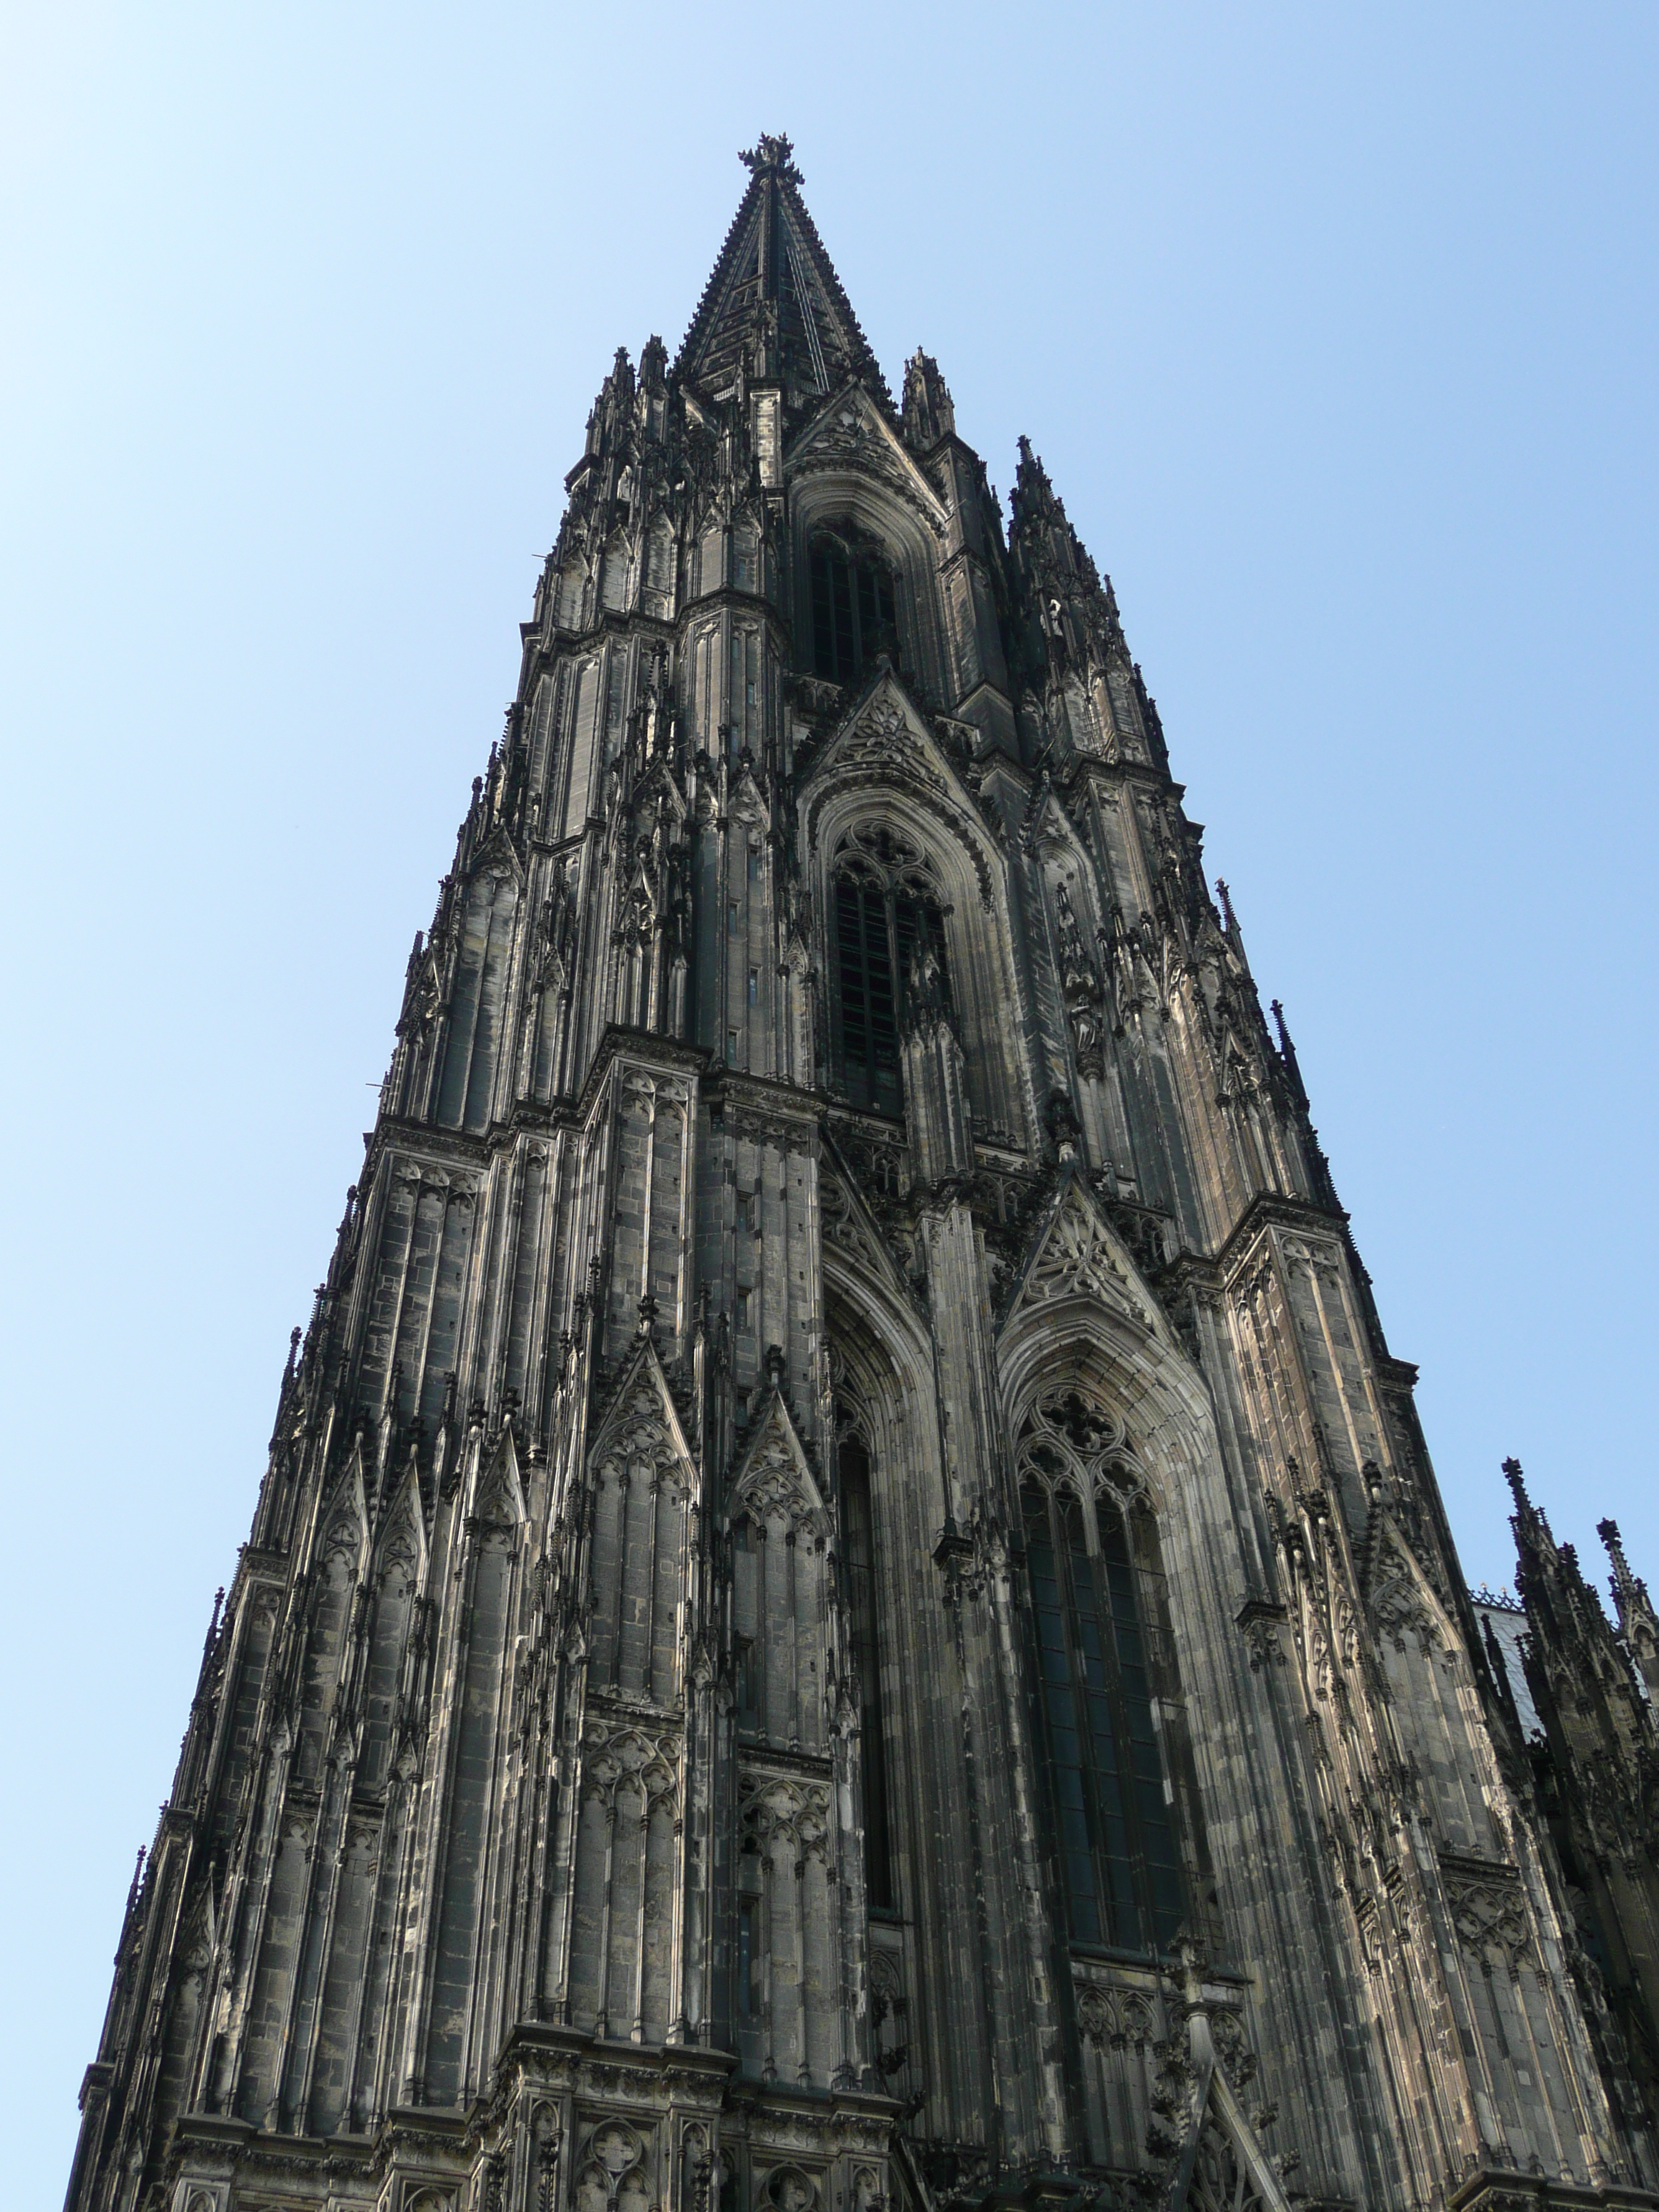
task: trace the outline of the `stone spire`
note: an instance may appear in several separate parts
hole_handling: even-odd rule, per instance
[[[793,406],[825,398],[849,378],[861,381],[890,409],[886,386],[802,198],[800,174],[787,137],[763,135],[741,157],[751,177],[675,364],[676,378],[714,398],[730,396],[739,381],[781,384]]]
[[[1635,1576],[1629,1566],[1617,1523],[1608,1518],[1598,1522],[1597,1532],[1609,1555],[1612,1568],[1611,1586],[1621,1637],[1652,1698],[1659,1698],[1659,1623],[1644,1580]]]
[[[933,358],[919,348],[907,364],[902,398],[902,427],[906,441],[920,453],[929,453],[942,439],[955,434],[955,415],[951,394]]]
[[[1024,665],[1030,706],[1062,750],[1103,753],[1109,757],[1141,758],[1164,767],[1168,760],[1157,709],[1127,648],[1110,577],[1103,577],[1073,527],[1030,439],[1020,436],[1018,465],[1012,493],[1009,554],[1019,612]]]
[[[1618,1631],[1582,1573],[1573,1546],[1555,1543],[1547,1516],[1529,1499],[1518,1462],[1503,1462],[1517,1508],[1513,1519],[1519,1562],[1516,1586],[1527,1612],[1524,1668],[1546,1740],[1536,1760],[1539,1785],[1568,1880],[1584,1899],[1578,1918],[1612,2011],[1607,2023],[1591,2023],[1608,2039],[1609,2065],[1632,2076],[1633,2094],[1650,2104],[1659,2094],[1659,1850],[1654,1831],[1654,1805],[1659,1796],[1659,1727],[1651,1699],[1658,1638],[1645,1588],[1630,1571],[1615,1523],[1603,1521],[1599,1531],[1612,1557]]]

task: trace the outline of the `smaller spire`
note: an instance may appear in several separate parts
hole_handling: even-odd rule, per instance
[[[1628,1654],[1644,1681],[1650,1700],[1659,1690],[1659,1614],[1656,1614],[1644,1579],[1636,1577],[1629,1568],[1617,1523],[1609,1518],[1598,1522],[1597,1533],[1609,1553],[1613,1571],[1610,1582],[1621,1637]]]
[[[1632,1579],[1624,1552],[1620,1533],[1617,1523],[1609,1517],[1599,1522],[1595,1532],[1607,1551],[1613,1566],[1615,1576],[1622,1579]]]
[[[1502,1472],[1510,1486],[1516,1509],[1510,1520],[1517,1549],[1517,1588],[1524,1601],[1537,1584],[1540,1577],[1552,1577],[1559,1572],[1566,1558],[1566,1547],[1557,1547],[1547,1516],[1533,1504],[1527,1492],[1521,1462],[1511,1455],[1502,1462]]]
[[[611,369],[599,389],[588,419],[586,452],[589,458],[612,451],[633,417],[635,388],[633,368],[626,346],[617,348]]]
[[[1645,1582],[1632,1573],[1626,1555],[1618,1524],[1609,1517],[1598,1522],[1596,1532],[1608,1553],[1613,1569],[1611,1586],[1622,1627],[1636,1611],[1648,1607],[1648,1595]]]
[[[1021,434],[1018,441],[1019,460],[1012,498],[1014,527],[1042,520],[1063,519],[1064,508],[1054,495],[1049,477],[1041,459],[1035,454],[1028,436]]]
[[[917,452],[927,452],[943,438],[955,433],[953,399],[933,357],[919,348],[907,365],[903,388],[902,419],[905,441]]]
[[[1301,1074],[1296,1050],[1285,1023],[1281,1002],[1275,998],[1270,1003],[1277,1032],[1280,1055],[1289,1079],[1294,1100],[1299,1109],[1305,1113],[1310,1103]]]

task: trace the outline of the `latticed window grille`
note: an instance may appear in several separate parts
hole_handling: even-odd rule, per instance
[[[1035,1648],[1035,1721],[1050,1777],[1055,1837],[1072,1939],[1144,1954],[1169,1949],[1183,1916],[1184,1886],[1153,1706],[1158,1630],[1156,1533],[1120,1427],[1074,1392],[1054,1391],[1038,1400],[1021,1431],[1019,1470]]]
[[[884,651],[897,660],[899,642],[892,570],[880,548],[848,526],[837,532],[819,531],[811,538],[809,558],[812,624],[813,673],[840,684],[854,680]]]
[[[845,839],[837,855],[835,879],[836,1056],[842,1088],[854,1106],[895,1115],[903,1110],[899,1042],[903,1010],[927,954],[933,958],[933,988],[948,995],[945,921],[948,908],[929,866],[918,849],[885,827],[868,827]]]

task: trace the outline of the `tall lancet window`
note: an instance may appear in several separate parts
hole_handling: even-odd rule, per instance
[[[809,546],[813,673],[840,684],[853,680],[884,651],[896,662],[899,648],[893,573],[880,547],[850,524],[814,532]]]
[[[842,1514],[850,1631],[860,1700],[860,1753],[865,1815],[866,1899],[878,1911],[891,1910],[895,1903],[891,1869],[888,1776],[883,1705],[874,1541],[869,1455],[862,1441],[849,1436],[839,1446],[838,1471]]]
[[[1056,1842],[1071,1939],[1144,1954],[1169,1949],[1183,1915],[1183,1882],[1153,1708],[1159,1585],[1156,1534],[1121,1426],[1073,1390],[1048,1391],[1030,1411],[1019,1439],[1019,1473],[1036,1650],[1035,1722],[1048,1767]]]
[[[853,1105],[893,1115],[903,1109],[898,1040],[903,1008],[920,990],[949,1000],[944,922],[949,910],[927,860],[915,846],[884,826],[863,825],[842,841],[834,869],[835,1049],[841,1085]]]

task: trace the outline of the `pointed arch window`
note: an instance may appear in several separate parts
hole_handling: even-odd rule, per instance
[[[1075,1392],[1050,1392],[1036,1403],[1022,1430],[1019,1454],[1020,1492],[1031,1602],[1036,1735],[1046,1754],[1055,1841],[1071,1939],[1143,1954],[1169,1950],[1184,1914],[1184,1884],[1152,1699],[1161,1629],[1147,1601],[1159,1583],[1156,1536],[1120,1428]]]
[[[808,545],[812,630],[813,673],[837,683],[852,681],[884,650],[896,661],[900,654],[893,571],[879,544],[851,525],[815,532]]]
[[[837,853],[833,878],[835,1048],[840,1080],[853,1105],[895,1116],[903,1110],[899,1045],[902,1020],[907,1004],[921,990],[950,1003],[945,922],[949,911],[931,867],[917,848],[890,829],[871,825],[849,834]]]

